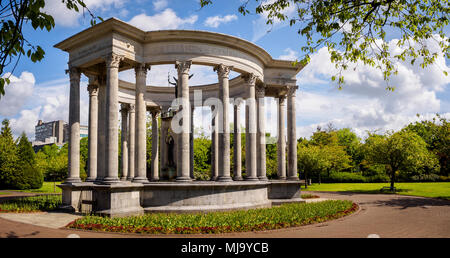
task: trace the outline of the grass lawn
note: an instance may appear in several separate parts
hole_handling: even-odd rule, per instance
[[[268,208],[219,212],[185,214],[163,213],[152,213],[139,216],[120,218],[111,218],[95,216],[86,216],[75,221],[66,227],[70,228],[99,231],[133,233],[166,234],[217,233],[252,231],[265,230],[298,226],[321,222],[342,217],[356,211],[358,206],[350,201],[332,200],[314,203],[294,203]]]
[[[1,192],[0,191],[0,195],[9,195],[11,193]]]
[[[397,189],[397,194],[403,195],[407,195],[440,198],[450,200],[450,182],[426,182],[422,183],[396,183],[394,185]],[[388,187],[391,185],[388,183],[323,183],[321,184],[312,184],[306,190],[302,184],[302,190],[313,191],[332,191],[347,192],[370,193],[387,193],[379,191],[383,187]]]
[[[41,188],[37,189],[18,190],[10,190],[13,191],[29,193],[62,193],[62,191],[58,186],[54,187],[54,185],[58,185],[62,183],[60,182],[43,182],[43,186]]]

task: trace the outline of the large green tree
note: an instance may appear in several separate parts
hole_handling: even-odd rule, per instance
[[[369,163],[384,165],[386,168],[386,172],[390,178],[390,187],[391,191],[395,191],[394,184],[396,180],[396,176],[400,171],[408,173],[426,170],[437,170],[439,166],[437,159],[426,147],[426,143],[420,136],[413,132],[409,131],[401,131],[394,133],[388,133],[385,135],[379,135],[371,134],[366,141],[365,146],[365,157]]]
[[[33,62],[41,61],[44,57],[45,53],[44,49],[37,43],[29,40],[24,33],[24,27],[31,26],[35,31],[37,29],[50,31],[55,27],[55,23],[53,17],[43,11],[46,0],[10,0],[0,2],[0,14],[2,26],[0,30],[0,97],[5,94],[4,86],[10,82],[9,77],[14,71],[21,56],[25,55]],[[94,25],[98,20],[102,21],[101,17],[95,16],[87,7],[83,0],[58,0],[66,5],[68,9],[78,12],[80,9],[87,12],[91,18],[91,25]],[[5,77],[4,73],[7,68],[10,75]]]
[[[243,15],[252,14],[261,14],[265,16],[267,24],[273,24],[276,20],[288,21],[291,26],[296,28],[298,32],[307,42],[301,48],[304,54],[301,58],[301,64],[308,64],[311,55],[320,47],[326,46],[331,55],[331,60],[336,66],[338,72],[330,79],[337,80],[340,88],[344,83],[343,71],[350,67],[352,63],[360,62],[380,69],[383,73],[388,89],[393,89],[388,81],[390,76],[398,72],[394,61],[401,60],[407,60],[413,65],[417,60],[423,68],[433,63],[441,51],[449,59],[449,39],[445,32],[446,27],[449,22],[449,13],[450,9],[448,0],[356,0],[349,1],[336,0],[244,0],[237,10]],[[388,34],[395,35],[398,39],[396,46],[402,50],[391,55],[391,46],[387,42]],[[200,6],[204,7],[213,3],[215,0],[200,0]],[[438,42],[438,49],[431,49],[430,42]],[[446,75],[448,71],[443,71]]]

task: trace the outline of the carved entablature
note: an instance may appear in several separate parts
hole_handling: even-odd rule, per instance
[[[214,71],[217,72],[219,78],[228,78],[229,76],[229,74],[233,68],[232,66],[227,66],[223,64],[220,64],[214,67]]]
[[[188,60],[186,61],[176,61],[175,66],[178,72],[178,76],[179,74],[180,78],[182,74],[189,74],[190,68],[192,64],[192,61]]]

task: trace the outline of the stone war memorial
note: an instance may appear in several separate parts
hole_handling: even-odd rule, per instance
[[[294,66],[292,61],[275,60],[263,49],[247,41],[231,36],[212,32],[181,30],[143,31],[112,17],[59,43],[54,46],[69,53],[68,71],[70,78],[69,143],[68,177],[62,185],[64,207],[74,212],[89,212],[110,217],[137,215],[149,212],[200,212],[267,207],[288,202],[302,202],[300,195],[300,183],[297,173],[297,156],[295,106],[296,76],[303,67],[299,64]],[[211,141],[211,181],[195,180],[193,170],[193,140],[194,108],[210,106],[211,112]],[[278,105],[278,164],[277,179],[269,180],[266,175],[266,157],[265,110],[264,101],[266,97],[276,98]],[[80,180],[80,78],[83,73],[88,78],[89,110],[88,167],[86,182]],[[175,65],[178,75],[174,88],[158,85],[146,85],[147,71],[156,65]],[[217,74],[217,83],[189,87],[190,68],[193,64],[211,67]],[[146,140],[147,134],[146,121],[148,112],[152,115],[152,135],[151,172],[147,174]],[[119,72],[134,68],[135,74],[135,84],[119,80]],[[239,126],[234,126],[234,139],[230,139],[231,116],[235,125],[241,125],[240,109],[245,109],[245,132]],[[245,177],[242,170],[241,133],[245,133]],[[234,161],[230,160],[230,144],[233,140]],[[240,75],[229,79],[230,70]],[[122,147],[119,157],[119,139]]]

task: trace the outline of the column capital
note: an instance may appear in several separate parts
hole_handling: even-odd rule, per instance
[[[134,107],[137,107],[133,104],[129,104],[128,109],[129,112],[132,113],[136,112],[136,108]]]
[[[288,86],[287,89],[287,96],[290,97],[295,97],[296,95],[296,91],[298,88],[298,86]]]
[[[278,97],[279,105],[286,105],[286,95],[281,95],[279,96]]]
[[[176,61],[175,66],[178,72],[178,75],[185,74],[189,74],[190,68],[192,64],[192,61],[190,60],[186,60],[188,61]]]
[[[147,75],[147,71],[151,69],[151,66],[147,64],[141,63],[138,64],[134,66],[136,76],[143,75],[141,76],[145,76]]]
[[[233,68],[233,66],[227,66],[223,64],[220,64],[214,67],[214,71],[218,73],[219,78],[223,78],[224,77],[228,78],[230,72]]]
[[[98,96],[98,84],[89,84],[87,87],[88,93],[89,91],[89,96]]]
[[[257,98],[264,98],[265,96],[265,85],[263,84],[258,86],[257,86],[255,90],[256,99]]]
[[[255,85],[257,78],[257,76],[255,74],[251,73],[246,73],[241,76],[245,81],[247,84],[251,85]]]
[[[126,114],[130,109],[130,104],[125,103],[121,103],[121,107],[120,112],[121,112]]]
[[[110,53],[103,56],[103,57],[106,63],[106,68],[119,68],[120,62],[125,58],[122,56],[114,53]]]
[[[78,67],[74,66],[70,64],[69,63],[69,67],[66,71],[65,69],[66,74],[68,73],[70,77],[70,80],[80,80],[81,74],[81,69]]]
[[[161,110],[160,109],[156,109],[154,108],[150,110],[150,111],[152,115],[152,117],[157,117],[161,112]]]

